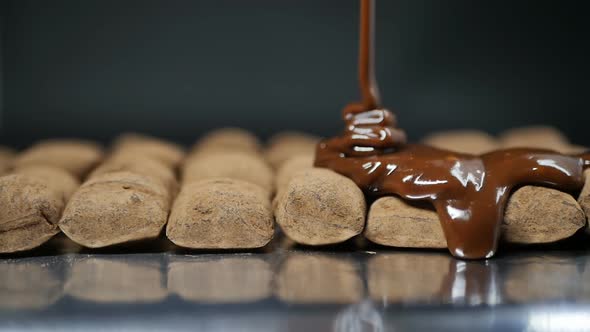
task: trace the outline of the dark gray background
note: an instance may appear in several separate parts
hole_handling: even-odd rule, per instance
[[[1,142],[21,146],[47,136],[77,136],[105,140],[122,131],[137,130],[189,143],[205,130],[222,125],[237,125],[251,129],[263,137],[282,129],[300,129],[326,136],[341,130],[340,111],[345,104],[357,99],[356,64],[358,0],[284,0],[146,1],[10,0],[1,2],[2,17],[3,103]],[[581,1],[499,1],[379,0],[378,5],[378,76],[385,104],[396,111],[402,125],[414,139],[432,130],[473,127],[496,133],[509,127],[548,122],[563,130],[577,143],[590,145],[588,99],[587,10]]]

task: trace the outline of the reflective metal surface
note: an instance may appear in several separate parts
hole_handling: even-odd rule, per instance
[[[163,239],[158,245],[129,246],[104,251],[87,251],[60,237],[41,249],[22,257],[0,257],[0,329],[102,330],[107,329],[155,330],[292,331],[357,331],[450,330],[548,331],[558,329],[568,331],[590,330],[590,247],[586,238],[574,245],[509,250],[488,261],[458,261],[443,251],[396,250],[373,246],[358,240],[339,246],[312,250],[291,245],[287,240],[278,239],[267,249],[251,252],[231,252],[179,251]]]

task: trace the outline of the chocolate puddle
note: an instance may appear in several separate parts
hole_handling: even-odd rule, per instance
[[[590,152],[575,156],[563,155],[550,150],[517,148],[493,151],[479,156],[454,152],[416,144],[407,144],[404,132],[396,126],[395,116],[389,111],[381,107],[374,72],[374,0],[361,0],[361,30],[359,64],[359,77],[363,102],[348,105],[343,112],[346,128],[343,135],[321,141],[317,146],[315,166],[329,168],[352,179],[368,195],[396,195],[409,200],[427,200],[432,202],[439,216],[449,250],[456,257],[475,259],[492,257],[496,251],[504,210],[510,194],[515,187],[526,184],[542,185],[568,192],[580,190],[584,183],[583,170],[590,167]]]

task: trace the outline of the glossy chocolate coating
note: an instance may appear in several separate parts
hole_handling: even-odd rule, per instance
[[[427,200],[432,202],[439,216],[450,252],[457,257],[475,259],[492,257],[496,251],[502,218],[509,195],[515,187],[526,184],[544,185],[568,192],[580,190],[584,183],[583,169],[590,166],[590,152],[575,157],[541,149],[514,149],[498,150],[478,156],[454,152],[421,145],[406,144],[404,132],[396,127],[395,115],[379,106],[378,95],[372,72],[373,62],[372,32],[374,9],[374,0],[361,0],[361,45],[359,71],[363,103],[348,105],[344,111],[346,129],[343,135],[321,141],[317,147],[315,165],[331,169],[352,179],[368,195],[396,195],[409,200]]]

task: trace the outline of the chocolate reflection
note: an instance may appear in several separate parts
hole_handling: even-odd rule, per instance
[[[535,257],[519,258],[509,263],[509,268],[506,274],[503,287],[508,301],[512,302],[555,301],[569,300],[584,301],[590,300],[590,255],[580,256],[570,256],[566,257],[554,255],[543,255]]]
[[[472,305],[487,304],[491,305],[500,303],[502,299],[499,287],[498,273],[496,264],[492,262],[461,261],[439,253],[390,253],[378,255],[369,261],[367,275],[369,295],[373,300],[387,304],[463,304]]]
[[[359,268],[354,261],[341,256],[315,253],[289,252],[285,260],[282,264],[276,277],[275,288],[276,296],[283,301],[290,303],[307,304],[343,304],[356,302],[362,299],[364,295],[364,286],[359,272]]]
[[[167,290],[164,286],[161,261],[159,255],[143,254],[139,260],[138,257],[97,256],[75,259],[69,273],[65,286],[65,293],[79,299],[96,302],[119,302],[123,303],[136,302],[157,302],[167,297]]]
[[[24,309],[41,309],[49,306],[61,298],[63,294],[63,284],[58,270],[59,259],[54,257],[36,257],[31,258],[0,260],[0,309],[7,309],[11,310]]]
[[[265,260],[250,254],[238,254],[224,255],[214,254],[215,255],[185,257],[187,256],[171,256],[168,268],[168,287],[169,291],[177,294],[185,300],[207,303],[237,303],[250,302],[265,299],[271,295],[271,285],[273,274],[269,264]]]
[[[441,289],[439,293],[441,298],[444,303],[458,304],[477,305],[483,304],[492,305],[499,304],[502,300],[502,296],[499,283],[500,281],[496,264],[489,262],[463,261],[452,259],[450,273],[444,278]]]

